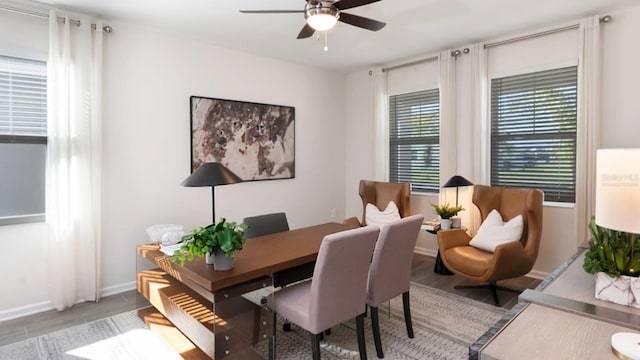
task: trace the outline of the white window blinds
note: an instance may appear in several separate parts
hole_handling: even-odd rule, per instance
[[[521,188],[538,188],[544,191],[545,201],[564,202],[575,202],[576,140],[577,118],[577,66],[563,68],[495,79],[491,83],[491,185]]]
[[[439,89],[434,89],[389,96],[390,129],[390,182],[412,182],[412,191],[425,192],[439,192],[439,161],[440,157],[439,138]]]
[[[46,90],[47,86],[46,73],[46,62],[4,56],[0,56],[0,135],[37,136],[47,137],[46,119]]]
[[[0,200],[0,225],[44,221],[45,203],[45,170],[47,142],[47,64],[41,61],[0,56]]]

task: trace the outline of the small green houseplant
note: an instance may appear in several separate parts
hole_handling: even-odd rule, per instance
[[[234,258],[236,251],[243,249],[243,245],[246,241],[244,230],[248,227],[244,224],[239,224],[235,222],[227,222],[224,217],[216,223],[194,229],[191,233],[183,236],[181,240],[184,244],[178,253],[170,258],[171,262],[180,261],[182,266],[187,260],[191,261],[195,256],[202,257],[209,255],[216,256],[221,254],[228,258]]]
[[[585,254],[583,268],[587,273],[595,274],[599,272],[603,272],[611,277],[616,277],[622,275],[633,277],[640,277],[640,239],[637,234],[628,233],[609,229],[598,226],[595,222],[595,217],[592,217],[589,224],[589,228],[592,238],[589,243],[589,247]]]
[[[592,238],[584,257],[583,268],[588,273],[595,274],[595,295],[596,299],[633,307],[640,308],[640,299],[635,296],[636,290],[640,288],[640,240],[636,234],[613,230],[596,225],[594,216],[589,222],[589,228]]]
[[[456,216],[460,211],[465,210],[461,205],[454,206],[450,206],[449,204],[440,205],[431,203],[436,213],[437,214],[443,219],[449,219],[452,217]]]

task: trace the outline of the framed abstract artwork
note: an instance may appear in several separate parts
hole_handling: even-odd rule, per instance
[[[228,168],[245,181],[258,180],[285,179],[295,177],[295,107],[274,105],[194,96],[190,96],[191,125],[191,172],[195,171],[201,164],[208,162],[219,162]]]

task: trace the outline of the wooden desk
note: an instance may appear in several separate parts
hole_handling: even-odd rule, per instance
[[[237,358],[248,359],[261,357],[249,350],[255,343],[269,338],[273,332],[272,317],[266,307],[258,307],[241,296],[248,292],[270,286],[272,274],[315,261],[322,241],[326,235],[350,229],[351,226],[335,223],[328,223],[249,239],[241,252],[236,252],[234,268],[228,271],[214,271],[213,266],[205,264],[204,259],[196,259],[182,266],[177,263],[172,263],[159,250],[158,245],[140,245],[136,252],[143,258],[155,265],[157,269],[143,270],[138,273],[138,291],[165,317],[170,321],[192,342],[210,358]]]
[[[581,359],[616,360],[617,358],[610,350],[611,335],[617,332],[640,332],[640,309],[598,300],[594,296],[595,288],[594,276],[585,272],[582,268],[584,257],[583,251],[579,251],[572,259],[552,274],[535,290],[527,290],[520,295],[520,303],[514,307],[515,312],[479,351],[481,360],[512,359]]]

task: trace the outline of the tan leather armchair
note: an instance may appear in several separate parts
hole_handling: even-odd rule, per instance
[[[488,252],[469,245],[471,238],[463,229],[457,229],[438,232],[437,237],[440,254],[445,266],[455,274],[477,282],[488,283],[483,285],[456,286],[456,288],[471,287],[486,287],[491,289],[496,305],[500,305],[496,289],[521,292],[520,291],[502,287],[497,285],[497,281],[513,278],[525,275],[531,270],[537,258],[541,239],[542,226],[543,192],[537,189],[518,189],[478,185],[474,186],[473,202],[478,208],[483,222],[492,209],[497,209],[505,222],[520,214],[523,216],[523,232],[520,241],[508,243],[497,246],[494,253]]]
[[[366,180],[361,180],[359,186],[359,194],[363,203],[363,211],[361,222],[355,216],[344,220],[343,223],[354,226],[366,226],[366,205],[369,203],[374,204],[379,210],[384,210],[390,201],[394,201],[398,208],[401,219],[410,215],[410,205],[411,185],[409,182],[403,183],[397,183],[381,182]]]

